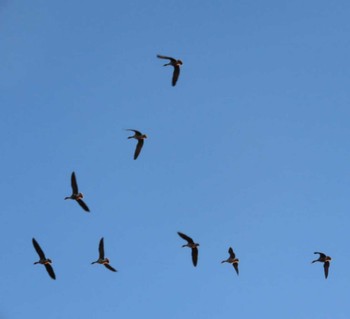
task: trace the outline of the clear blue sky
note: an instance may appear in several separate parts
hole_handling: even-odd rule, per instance
[[[0,319],[58,318],[201,318],[340,319],[349,319],[350,274],[349,270],[350,182],[349,107],[350,1],[278,1],[152,1],[47,1],[1,0],[0,5],[0,60],[1,208]],[[30,242],[34,236],[52,261],[58,280],[51,280],[41,265],[32,266],[38,258]],[[71,193],[70,176],[73,169],[91,212],[87,215],[75,202],[62,200]],[[182,59],[183,65],[177,87],[171,87],[171,67],[163,68],[164,61],[156,58],[157,53]],[[183,248],[176,231],[182,231],[200,243],[198,268],[192,267],[189,248]],[[136,141],[127,139],[127,128],[138,129],[149,136],[137,161],[132,159]],[[89,264],[98,258],[98,241],[104,236],[106,255],[120,272],[114,274],[102,266]],[[322,264],[311,264],[314,251],[322,251],[333,257],[328,279],[324,280]],[[236,275],[231,265],[219,263],[228,257],[228,246],[232,246],[240,261],[240,277]]]

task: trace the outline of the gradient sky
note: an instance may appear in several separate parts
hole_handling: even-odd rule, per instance
[[[1,210],[0,319],[63,318],[191,318],[348,319],[350,311],[349,233],[350,219],[349,183],[350,179],[349,109],[350,3],[344,0],[278,1],[196,1],[111,1],[47,1],[1,0],[0,5],[0,58]],[[71,193],[70,174],[74,172],[91,211],[88,215],[75,202],[62,200]],[[39,259],[30,241],[35,237],[52,261],[58,280],[52,280],[41,265],[32,265]],[[170,55],[184,62],[176,88],[171,86],[172,67],[163,67],[164,61],[156,58],[157,54]],[[128,139],[127,128],[137,129],[149,135],[139,158],[132,160],[136,142]],[[190,252],[176,231],[182,231],[200,243],[198,267],[192,267]],[[113,274],[102,266],[89,264],[98,258],[98,241],[105,237],[106,255],[118,272]],[[315,251],[322,251],[333,257],[328,280],[324,279],[322,263],[311,264]],[[240,260],[240,276],[236,275],[231,265],[219,263],[227,258],[230,245]]]

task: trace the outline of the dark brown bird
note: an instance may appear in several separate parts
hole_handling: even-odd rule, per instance
[[[87,212],[91,212],[90,211],[88,207],[82,199],[83,198],[83,194],[78,191],[78,186],[76,180],[75,172],[72,172],[71,179],[72,195],[68,197],[65,197],[65,200],[69,199],[76,200],[81,207]]]
[[[109,261],[110,262],[108,258],[105,258],[104,247],[104,238],[102,237],[99,244],[99,256],[98,260],[91,263],[92,264],[98,263],[103,265],[108,269],[114,272],[117,272],[117,270],[113,268],[113,267],[109,265]]]
[[[238,267],[239,259],[237,259],[234,252],[233,251],[232,247],[230,247],[228,251],[228,252],[230,256],[227,260],[223,260],[222,263],[228,262],[226,263],[231,263],[235,269],[235,270],[238,276],[239,274],[239,269]]]
[[[173,75],[172,80],[172,86],[175,86],[179,76],[180,72],[180,65],[184,64],[183,63],[181,60],[177,60],[171,57],[159,55],[157,55],[158,58],[163,59],[168,59],[169,61],[169,63],[163,65],[166,66],[170,65],[174,67]]]
[[[44,265],[48,273],[52,279],[56,279],[56,277],[53,269],[51,265],[52,262],[51,259],[46,258],[44,253],[37,241],[36,242],[35,238],[32,238],[32,242],[35,249],[39,256],[40,260],[36,262],[33,263],[36,264],[40,264]]]
[[[127,129],[127,131],[133,131],[135,134],[132,136],[128,137],[128,139],[134,138],[135,139],[138,141],[134,154],[134,159],[135,161],[138,157],[140,153],[144,143],[144,139],[148,138],[147,137],[147,135],[140,132],[136,130],[131,129]]]
[[[197,266],[198,256],[198,248],[199,244],[194,242],[193,239],[184,234],[180,232],[178,232],[178,235],[183,239],[189,242],[181,247],[190,247],[192,251],[191,252],[193,265],[196,267]]]
[[[319,262],[323,262],[324,264],[324,273],[326,280],[328,276],[329,267],[330,265],[330,261],[333,259],[329,256],[327,256],[323,253],[319,252],[314,252],[314,254],[319,254],[319,258],[313,261],[312,262],[312,263]]]

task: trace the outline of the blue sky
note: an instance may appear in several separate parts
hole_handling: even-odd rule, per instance
[[[350,220],[349,177],[350,146],[349,105],[350,5],[348,1],[186,1],[36,1],[4,1],[0,2],[0,99],[1,169],[0,190],[2,195],[1,230],[2,254],[0,268],[2,274],[0,318],[101,318],[106,316],[120,318],[223,318],[229,316],[248,318],[348,319],[350,286],[348,241]],[[62,200],[71,193],[70,174],[76,172],[78,183],[92,212],[87,215],[75,202]],[[51,280],[42,266],[33,264],[38,258],[30,241],[36,238],[53,264],[58,280]],[[157,54],[169,55],[184,61],[176,88],[171,86],[172,67],[163,68],[164,61],[156,58]],[[177,231],[184,232],[200,243],[198,268],[192,267],[189,249],[183,247]],[[129,127],[149,135],[137,161],[132,159],[136,141],[127,140]],[[98,258],[98,241],[105,237],[106,255],[119,273],[113,273],[101,266],[89,264]],[[322,251],[333,257],[328,280],[324,280],[322,264],[311,264],[314,251]],[[228,246],[232,246],[240,261],[240,274],[238,278],[231,265],[219,263],[228,257]]]

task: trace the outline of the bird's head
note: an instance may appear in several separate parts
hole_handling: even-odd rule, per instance
[[[180,59],[179,61],[178,59],[177,64],[182,65],[183,65],[183,63]]]
[[[149,137],[145,134],[144,135],[143,137],[145,138],[145,139]]]

